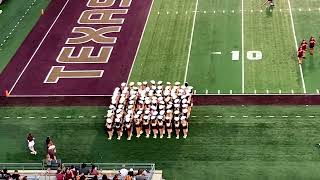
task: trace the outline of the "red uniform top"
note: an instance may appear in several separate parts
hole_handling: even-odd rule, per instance
[[[314,48],[316,43],[315,39],[313,38],[311,38],[309,42],[309,46],[310,48]]]
[[[298,50],[298,57],[302,57],[303,56],[303,52],[304,52],[301,46]]]
[[[307,45],[308,45],[306,41],[304,41],[301,43],[301,47],[303,51],[306,51],[307,47]]]

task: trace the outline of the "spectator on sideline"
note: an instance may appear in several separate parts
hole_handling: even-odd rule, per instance
[[[62,170],[60,169],[58,169],[57,172],[56,176],[56,180],[64,180],[64,174]]]
[[[56,160],[56,146],[54,144],[50,143],[48,149],[48,153],[50,157],[50,158]]]
[[[135,178],[137,179],[135,180],[147,180],[147,178],[144,174],[143,172],[145,171],[141,169],[139,169],[137,174]]]
[[[98,176],[96,175],[91,179],[94,180],[98,180]]]
[[[99,173],[96,166],[92,164],[92,169],[91,167],[90,175],[97,175],[95,176],[99,175]]]
[[[20,176],[18,172],[18,170],[14,170],[14,172],[11,176],[12,179],[15,180],[19,180]]]
[[[34,147],[35,143],[34,139],[35,141],[35,138],[34,137],[30,132],[27,137],[28,148],[29,148],[31,154],[36,155],[37,153]]]
[[[81,166],[80,173],[82,175],[88,175],[90,172],[90,170],[84,162]]]
[[[9,174],[11,173],[8,173],[7,169],[3,169],[3,171],[0,171],[0,179],[9,179],[11,175]]]

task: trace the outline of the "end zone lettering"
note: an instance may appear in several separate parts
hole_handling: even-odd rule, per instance
[[[120,0],[119,9],[114,9],[116,0],[89,0],[85,7],[92,8],[97,8],[95,9],[90,9],[83,11],[78,20],[78,26],[73,28],[72,33],[81,35],[77,37],[71,37],[66,40],[65,45],[70,45],[62,47],[56,61],[66,66],[52,66],[47,76],[44,81],[44,83],[58,83],[59,79],[64,78],[101,78],[105,70],[89,69],[91,70],[76,70],[68,71],[64,70],[67,65],[71,66],[75,63],[107,63],[111,55],[113,49],[113,45],[117,43],[117,37],[108,37],[107,34],[114,33],[119,33],[125,20],[125,18],[114,17],[114,15],[126,15],[131,4],[132,0]],[[82,46],[78,54],[74,56],[75,45],[81,45],[89,42],[93,42],[102,46],[101,47],[87,46]],[[87,27],[90,25],[111,25],[109,26],[105,26],[101,28]],[[95,48],[98,48],[99,53],[95,56],[91,55]],[[113,7],[113,9],[107,9],[111,7]]]

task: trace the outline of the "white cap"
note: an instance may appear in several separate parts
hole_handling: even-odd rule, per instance
[[[131,103],[128,107],[129,110],[130,108],[130,111],[133,107],[133,105]]]
[[[157,89],[162,90],[163,87],[161,86],[157,86]]]
[[[153,80],[152,80],[149,82],[153,85],[157,83]]]
[[[171,82],[166,82],[167,85],[171,85]]]
[[[156,106],[151,106],[151,109],[155,111],[157,110]]]
[[[180,104],[174,104],[175,109],[176,108],[180,107]]]
[[[168,104],[166,108],[169,109],[171,109],[172,108],[172,104]]]
[[[137,110],[137,115],[141,115],[142,113],[142,111],[140,109],[138,112]]]
[[[184,104],[188,103],[187,102],[187,99],[183,99],[182,102]]]
[[[133,105],[134,103],[134,101],[132,100],[128,102],[130,103],[128,104]]]
[[[131,169],[128,171],[133,172],[133,168],[129,168]]]
[[[107,123],[112,123],[112,120],[109,118],[107,118],[106,122],[107,120]]]
[[[175,85],[178,86],[180,85],[180,82],[175,82]]]
[[[182,106],[183,108],[187,108],[188,106],[188,104],[183,104]]]
[[[165,113],[164,109],[163,111],[162,109],[159,113],[160,115],[164,115]]]
[[[130,118],[126,118],[126,120],[125,120],[127,123],[130,122]]]
[[[117,118],[116,117],[115,122],[119,123],[120,121],[121,120]]]
[[[141,82],[137,82],[137,85],[140,86],[143,84]]]
[[[179,117],[175,117],[174,119],[175,121],[179,121]]]
[[[111,118],[113,114],[114,113],[108,113],[107,116],[109,118]]]
[[[135,119],[139,118],[139,114],[135,114],[134,117]]]
[[[164,105],[160,105],[159,108],[160,110],[161,108],[161,110],[165,108],[165,106]]]
[[[124,81],[122,84],[121,82],[121,87],[125,87],[126,85],[126,83]]]
[[[182,112],[184,113],[188,113],[188,109],[183,109]]]
[[[169,109],[165,112],[169,113],[172,113],[172,110]]]
[[[155,100],[154,98],[152,101],[153,104],[156,104],[157,102],[156,98]]]
[[[146,114],[143,118],[146,120],[149,118]]]
[[[129,85],[130,86],[134,86],[135,83],[134,82],[130,82]]]
[[[123,104],[119,104],[118,107],[118,109],[123,109],[124,105]]]
[[[121,118],[122,116],[122,114],[118,114],[117,113],[116,118]]]
[[[155,110],[152,114],[153,116],[157,116],[158,114],[157,110],[156,112]]]
[[[147,109],[146,111],[145,109],[145,114],[149,114],[150,112],[151,111]]]
[[[180,100],[179,99],[175,99],[174,102],[175,103],[179,103]]]
[[[116,114],[120,114],[118,113],[122,112],[122,109],[117,109],[116,112]]]
[[[186,116],[182,116],[181,119],[182,120],[186,120]]]
[[[132,110],[128,110],[128,114],[132,114],[134,112]]]
[[[163,119],[163,116],[162,115],[158,115],[157,118],[158,119]]]
[[[173,112],[175,113],[173,114],[177,114],[181,113],[177,110]]]
[[[157,83],[158,85],[162,85],[163,81],[158,81]]]
[[[142,83],[143,85],[147,85],[149,83],[147,81],[143,81]]]
[[[153,86],[152,84],[151,89],[155,90],[157,88],[154,84]]]
[[[156,118],[156,116],[151,116],[151,120],[157,119]]]

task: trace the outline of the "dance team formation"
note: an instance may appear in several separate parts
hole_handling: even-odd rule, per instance
[[[314,54],[314,49],[316,45],[316,39],[312,36],[311,35],[309,42],[307,42],[304,38],[300,44],[300,47],[298,49],[298,54],[297,52],[298,59],[298,63],[301,64],[302,64],[304,58],[305,59],[306,57],[306,53],[308,49],[308,45],[309,47],[309,52],[312,57]]]
[[[179,139],[181,130],[184,138],[187,138],[189,125],[189,120],[193,104],[192,96],[193,94],[193,88],[186,83],[182,85],[178,82],[172,83],[168,82],[164,86],[162,81],[157,81],[152,80],[149,82],[137,82],[136,85],[133,81],[127,85],[126,83],[122,83],[120,87],[115,88],[107,114],[106,123],[105,127],[107,132],[108,139],[111,140],[115,131],[119,141],[125,132],[127,135],[127,140],[131,140],[134,131],[138,139],[144,133],[146,138],[149,138],[152,132],[154,138],[158,137],[163,138],[166,133],[167,138],[171,138],[171,133],[175,131],[176,139]]]

